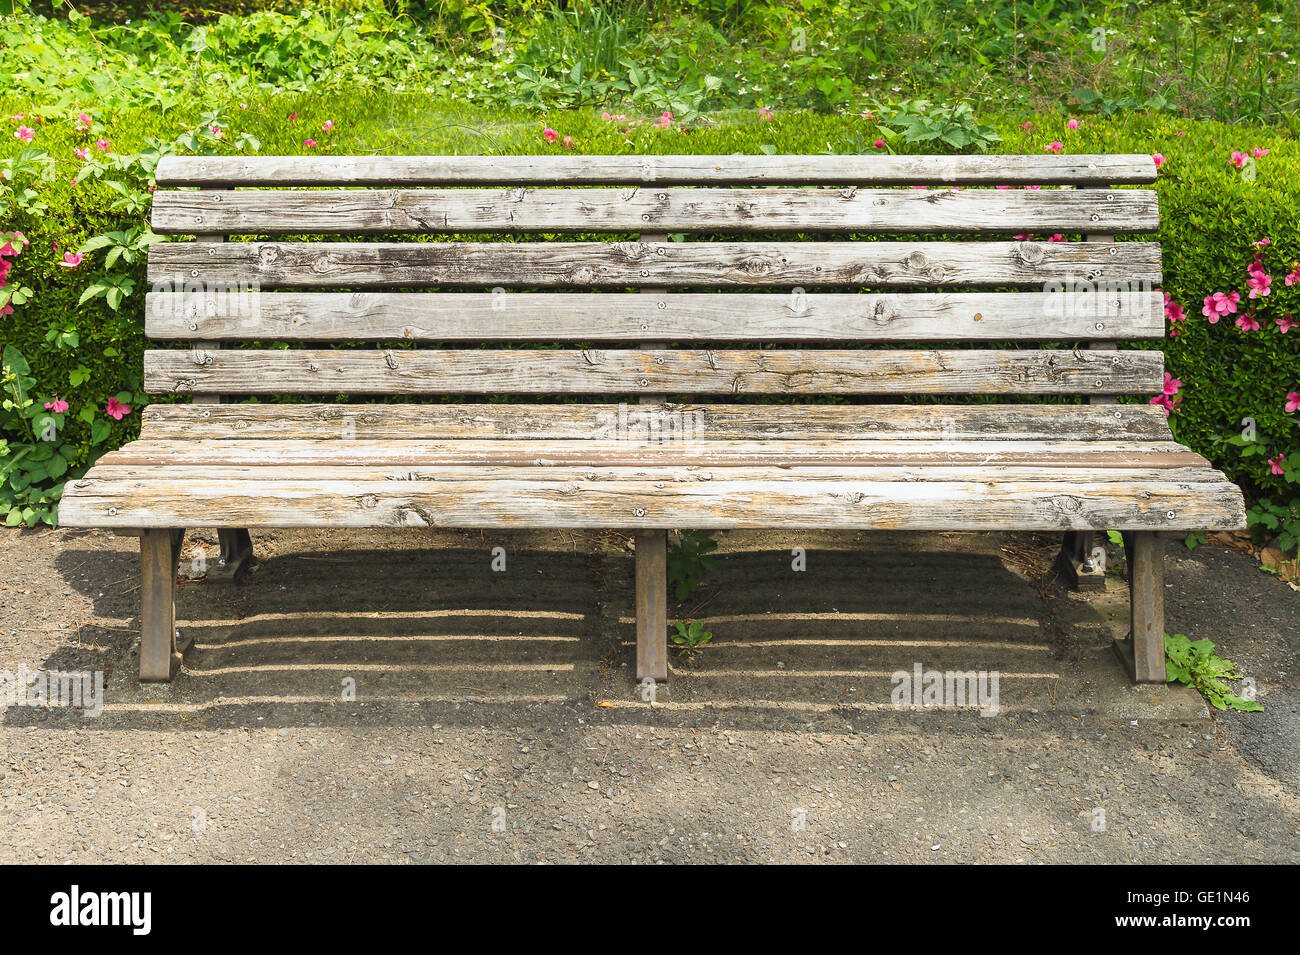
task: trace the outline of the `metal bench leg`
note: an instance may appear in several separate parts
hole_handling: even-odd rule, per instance
[[[1061,549],[1058,555],[1056,568],[1060,578],[1069,590],[1103,590],[1105,586],[1105,576],[1104,565],[1098,564],[1089,566],[1089,559],[1097,538],[1095,531],[1066,531]]]
[[[637,660],[636,675],[638,682],[648,678],[660,683],[667,680],[667,595],[666,530],[654,530],[635,533],[635,549]]]
[[[176,650],[175,609],[176,567],[184,529],[145,529],[141,534],[142,600],[139,676],[140,681],[170,681],[180,671],[181,656]]]
[[[1164,543],[1156,532],[1135,532],[1124,534],[1131,603],[1131,632],[1123,647],[1117,647],[1137,683],[1166,683],[1164,632]]]
[[[253,557],[251,537],[247,529],[231,529],[223,528],[218,530],[218,536],[220,547],[220,559],[215,565],[209,564],[207,572],[208,583],[233,583],[246,568]]]

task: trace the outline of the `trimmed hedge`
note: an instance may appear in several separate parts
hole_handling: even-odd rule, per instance
[[[29,362],[37,407],[57,396],[71,403],[59,430],[72,456],[65,479],[83,473],[98,455],[134,437],[139,416],[133,411],[118,422],[104,413],[110,397],[137,408],[147,401],[141,390],[144,271],[142,257],[127,269],[137,286],[114,311],[103,296],[78,305],[84,290],[106,273],[103,251],[89,252],[75,269],[62,266],[63,258],[99,234],[141,227],[148,213],[112,208],[124,198],[102,180],[130,181],[143,174],[139,160],[126,172],[72,184],[81,162],[72,152],[106,136],[109,156],[128,157],[145,149],[214,147],[225,152],[240,135],[257,139],[263,154],[390,152],[522,154],[565,151],[540,135],[548,123],[580,153],[870,152],[879,136],[896,152],[917,151],[867,118],[778,111],[770,122],[749,111],[714,114],[699,126],[658,128],[652,117],[623,121],[603,120],[597,110],[543,114],[474,111],[420,96],[367,92],[310,97],[270,96],[202,117],[141,113],[93,117],[94,129],[79,133],[72,122],[79,108],[46,111],[38,124],[30,105],[0,97],[0,166],[29,148],[54,158],[54,179],[32,183],[45,209],[34,215],[11,210],[0,223],[0,231],[22,231],[30,242],[12,262],[8,283],[31,288],[32,299],[0,319],[0,346],[15,347]],[[1187,313],[1164,346],[1168,371],[1182,383],[1170,421],[1178,438],[1206,454],[1253,495],[1276,493],[1290,499],[1300,478],[1300,414],[1285,412],[1288,392],[1300,391],[1300,328],[1285,334],[1276,322],[1291,313],[1300,322],[1300,284],[1284,285],[1300,256],[1300,150],[1280,133],[1143,115],[1085,119],[1079,129],[1068,129],[1065,116],[1029,117],[983,117],[1003,138],[993,151],[1038,153],[1055,140],[1068,152],[1144,152],[1165,156],[1159,183],[1165,268],[1164,289]],[[1239,291],[1239,312],[1213,325],[1200,312],[1206,295]],[[1246,269],[1257,256],[1272,279],[1269,295],[1249,300]],[[17,446],[26,439],[13,412],[0,411],[0,437]],[[15,139],[18,112],[35,132],[30,144]],[[1245,332],[1232,321],[1252,309],[1260,329]],[[222,129],[222,139],[191,134],[201,120]],[[1230,155],[1268,149],[1239,169]],[[25,497],[11,487],[7,492],[22,519]],[[1252,419],[1255,441],[1242,440],[1243,419]],[[0,492],[0,519],[9,508]],[[0,447],[0,480],[7,453]]]

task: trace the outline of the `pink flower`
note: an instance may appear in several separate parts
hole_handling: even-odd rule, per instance
[[[1292,269],[1285,277],[1284,281],[1286,286],[1290,286],[1300,281],[1300,265]]]
[[[1271,241],[1267,237],[1251,243],[1253,248],[1262,248],[1271,245]]]
[[[758,117],[760,121],[770,121],[774,119],[774,115],[771,110],[764,106],[759,108],[758,113]]]
[[[660,128],[665,129],[669,128],[673,119],[673,115],[671,111],[664,111],[657,122],[657,124]]]
[[[76,131],[81,132],[89,130],[93,125],[93,120],[87,113],[81,112],[74,118],[74,127]]]
[[[1025,185],[1023,188],[1027,190],[1041,190],[1043,186],[1039,185]]]
[[[1284,463],[1284,458],[1282,454],[1278,454],[1275,458],[1267,460],[1270,466],[1271,474],[1276,475],[1283,475],[1287,472]]]
[[[873,147],[877,149],[881,149],[885,148],[885,143],[883,139],[876,139],[873,143]]]
[[[106,411],[107,415],[119,421],[126,415],[130,414],[131,410],[130,406],[120,402],[114,397],[110,397],[107,404]]]
[[[1286,399],[1285,412],[1290,413],[1300,411],[1300,392],[1291,392],[1286,395]]]
[[[1223,315],[1236,314],[1240,296],[1236,291],[1227,294],[1218,292],[1204,298],[1202,313],[1209,318],[1210,324],[1216,324]]]
[[[304,148],[314,148],[317,146],[317,142],[313,139],[304,139],[303,144]]]
[[[1070,118],[1066,124],[1068,129],[1072,130],[1076,130],[1079,128],[1080,124],[1079,120],[1075,118]]]
[[[1043,147],[1044,151],[1059,154],[1063,149],[1063,144],[1059,141],[1053,141],[1052,143],[1048,144]]]
[[[1275,319],[1275,323],[1282,334],[1286,334],[1291,329],[1297,327],[1298,323],[1294,321],[1291,313],[1285,313],[1284,315]]]
[[[1152,397],[1148,403],[1162,407],[1165,416],[1169,417],[1170,413],[1181,403],[1182,397],[1174,398],[1166,394],[1163,394]]]
[[[291,124],[297,121],[298,115],[296,111],[289,113],[287,120]]]
[[[1052,242],[1061,242],[1065,241],[1063,234],[1058,233],[1049,237],[1047,241]]]
[[[17,138],[24,142],[29,142],[33,139],[35,132],[32,128],[20,125],[14,135]]]
[[[547,142],[551,143],[555,142],[559,135],[554,130],[548,127],[543,130],[543,135]]]
[[[61,413],[67,411],[69,407],[69,403],[56,397],[52,402],[48,402],[43,405],[45,409],[57,413]]]
[[[1248,266],[1248,275],[1247,284],[1250,299],[1269,295],[1272,278],[1264,270],[1263,266],[1256,262]]]
[[[1157,168],[1160,168],[1166,161],[1166,157],[1159,153],[1156,153],[1151,156]]]
[[[212,125],[209,127],[212,135],[217,138],[223,138],[225,134],[224,130],[220,127],[216,125]]]
[[[95,144],[97,149],[98,149],[102,152],[106,152],[110,146],[110,141],[102,138],[97,140]]]
[[[1260,326],[1253,311],[1242,315],[1236,319],[1235,324],[1244,331],[1252,331],[1259,330]]]
[[[60,266],[71,269],[78,267],[83,260],[83,253],[64,252],[63,261],[58,263]]]
[[[1164,293],[1165,304],[1164,309],[1167,320],[1171,323],[1175,323],[1185,320],[1186,316],[1183,307],[1174,302],[1168,293]]]
[[[1266,148],[1254,147],[1252,150],[1252,154],[1254,158],[1263,158],[1269,155],[1270,150]]]
[[[1187,135],[1186,131],[1177,131],[1175,134],[1176,137],[1181,137]]]
[[[321,128],[323,132],[328,133],[332,131],[335,125],[335,123],[331,120],[327,120],[322,126]]]
[[[1231,155],[1230,160],[1235,167],[1240,168],[1245,165],[1248,158],[1244,153],[1234,150]]]
[[[1014,239],[1023,241],[1032,240],[1033,238],[1033,234],[1027,233],[1023,233],[1021,234],[1017,234],[1013,236]]]
[[[74,148],[74,155],[79,159],[83,161],[88,161],[91,157],[90,149],[88,147],[84,148]]]
[[[1025,131],[1029,131],[1035,128],[1033,122],[1027,121],[1022,124],[1020,124],[1020,128]]]
[[[1180,380],[1176,379],[1169,373],[1165,371],[1164,376],[1165,380],[1163,394],[1171,396],[1176,395],[1184,383]]]

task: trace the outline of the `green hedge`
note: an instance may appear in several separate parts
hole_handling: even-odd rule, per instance
[[[256,139],[263,154],[392,152],[509,154],[564,152],[540,136],[548,124],[583,153],[869,152],[882,130],[863,117],[780,112],[768,123],[751,111],[713,114],[691,128],[658,129],[647,116],[638,124],[604,121],[598,111],[537,113],[476,111],[421,96],[368,92],[319,96],[265,96],[206,116],[141,112],[99,117],[89,134],[73,129],[76,107],[46,110],[39,124],[31,105],[0,97],[0,164],[32,149],[53,157],[53,179],[32,184],[43,209],[34,215],[11,208],[0,222],[0,231],[21,230],[31,242],[13,261],[8,283],[32,289],[32,299],[0,319],[0,344],[17,349],[30,365],[36,409],[57,395],[71,403],[59,426],[71,460],[64,478],[82,473],[99,454],[132,438],[139,423],[135,411],[116,422],[103,411],[110,397],[140,408],[144,274],[142,257],[126,270],[137,286],[114,310],[103,296],[78,305],[85,288],[123,267],[105,268],[104,250],[89,253],[75,270],[61,266],[62,257],[96,235],[142,227],[148,212],[112,208],[124,198],[104,181],[145,182],[151,155],[163,148],[228,150],[240,136],[247,151]],[[1166,158],[1159,181],[1166,292],[1187,311],[1177,336],[1164,342],[1168,370],[1184,383],[1170,421],[1178,438],[1206,454],[1253,495],[1276,493],[1291,499],[1300,469],[1300,415],[1285,412],[1286,393],[1300,391],[1300,328],[1283,335],[1274,321],[1290,312],[1300,321],[1300,284],[1285,287],[1283,278],[1300,258],[1300,149],[1280,134],[1210,123],[1128,114],[1086,119],[1078,130],[1068,129],[1064,115],[983,117],[1003,138],[994,151],[1041,153],[1045,144],[1060,140],[1067,152],[1159,152]],[[1206,295],[1233,291],[1255,309],[1261,330],[1244,332],[1227,320],[1212,326],[1200,312]],[[83,163],[72,154],[101,136],[112,141],[107,153],[128,167],[75,185],[72,180]],[[9,520],[48,517],[40,492],[0,491],[0,518],[12,503]],[[1246,296],[1247,269],[1262,238],[1271,242],[1259,252],[1273,281],[1271,295],[1251,302]],[[13,409],[0,411],[1,469],[26,437]],[[1253,177],[1232,165],[1230,153],[1266,147],[1270,154],[1253,162]],[[18,112],[36,132],[28,145],[14,138]],[[222,128],[222,139],[191,134],[201,118]],[[1254,419],[1254,443],[1240,440],[1245,418]],[[1280,455],[1287,473],[1275,476],[1266,461]],[[917,151],[891,137],[894,151]],[[36,486],[58,488],[52,477]],[[24,185],[21,174],[8,187]]]

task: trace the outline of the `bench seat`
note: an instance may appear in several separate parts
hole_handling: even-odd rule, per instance
[[[147,428],[144,437],[102,457],[64,500],[65,522],[120,527],[154,526],[377,527],[385,526],[663,528],[685,526],[945,530],[1084,530],[1101,526],[1117,530],[1201,530],[1240,526],[1241,493],[1203,458],[1172,440],[1059,438],[1044,431],[1002,439],[987,434],[961,437],[749,438],[663,441],[596,438],[201,438],[160,437]],[[389,431],[405,420],[418,420],[419,405],[371,413],[368,428]],[[751,407],[752,430],[762,433],[765,407]],[[1113,421],[1114,410],[1078,409]],[[311,415],[312,407],[294,406],[299,415]],[[581,408],[570,410],[571,423],[582,416]]]

